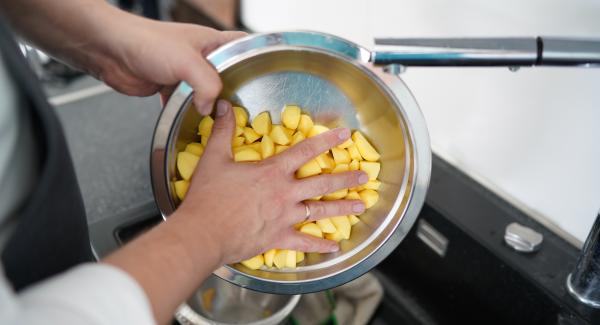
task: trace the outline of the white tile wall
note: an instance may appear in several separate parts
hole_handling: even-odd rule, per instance
[[[402,76],[414,93],[426,117],[435,151],[551,226],[558,226],[566,237],[580,241],[584,240],[600,207],[600,69],[545,68],[523,69],[515,74],[504,69],[411,68]],[[328,1],[304,0],[247,0],[242,2],[243,21],[254,31],[270,31],[290,29],[308,29],[324,31],[342,36],[369,47],[374,36],[420,37],[427,36],[529,36],[541,35],[593,37],[600,38],[600,1],[568,0],[515,0],[493,1],[457,0],[453,1],[415,0],[396,1],[390,0],[369,1],[363,0]]]

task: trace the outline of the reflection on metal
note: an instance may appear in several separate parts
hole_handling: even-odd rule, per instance
[[[576,266],[573,272],[567,277],[567,288],[570,294],[576,299],[582,303],[595,308],[600,308],[600,211],[584,244]]]
[[[449,241],[446,237],[434,228],[433,226],[423,219],[419,219],[417,227],[417,237],[441,257],[445,257]]]
[[[91,97],[105,93],[109,92],[113,89],[103,83],[98,85],[94,86],[71,92],[51,97],[47,100],[55,107],[82,100],[86,98]]]
[[[570,66],[591,67],[600,65],[600,39],[551,38],[531,37],[529,38],[409,38],[404,39],[390,38],[380,38],[375,40],[376,47],[371,56],[371,61],[378,65],[385,65],[394,63],[409,66],[504,66],[508,67],[527,66]]]
[[[530,228],[514,222],[506,226],[504,238],[506,244],[515,250],[519,252],[530,253],[539,250],[541,244],[543,240],[543,235],[537,232]]]

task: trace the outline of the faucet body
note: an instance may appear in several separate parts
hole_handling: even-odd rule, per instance
[[[576,299],[582,303],[595,308],[600,308],[600,211],[584,244],[579,258],[574,270],[567,278],[567,288],[570,294]]]

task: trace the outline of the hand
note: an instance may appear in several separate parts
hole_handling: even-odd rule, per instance
[[[172,217],[188,219],[191,233],[208,235],[203,240],[212,242],[208,246],[217,250],[221,264],[236,262],[258,254],[271,248],[292,249],[307,252],[332,252],[339,249],[336,242],[309,236],[294,230],[293,226],[306,218],[305,204],[309,204],[312,220],[332,216],[363,213],[365,206],[360,200],[304,201],[343,188],[354,187],[367,182],[369,177],[363,171],[356,171],[296,179],[295,171],[304,164],[323,152],[345,141],[350,135],[349,129],[336,129],[305,140],[277,155],[256,163],[235,163],[232,158],[231,141],[235,126],[235,121],[230,104],[220,99],[217,106],[216,118],[210,140],[193,176],[186,198]]]
[[[118,91],[128,95],[147,96],[160,92],[164,104],[179,81],[186,81],[194,90],[193,101],[198,111],[205,116],[211,112],[215,99],[221,91],[222,84],[218,74],[214,68],[204,57],[223,44],[248,34],[243,32],[233,31],[220,31],[196,25],[155,21],[127,14],[110,27],[111,37],[105,42],[109,59],[102,60],[97,77]]]

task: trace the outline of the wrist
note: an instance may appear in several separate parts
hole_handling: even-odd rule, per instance
[[[218,240],[210,230],[210,226],[202,223],[203,218],[196,213],[189,213],[185,210],[180,208],[167,219],[167,224],[170,223],[173,231],[177,232],[181,242],[182,249],[184,249],[191,260],[203,267],[210,266],[213,271],[224,264],[224,254]]]

